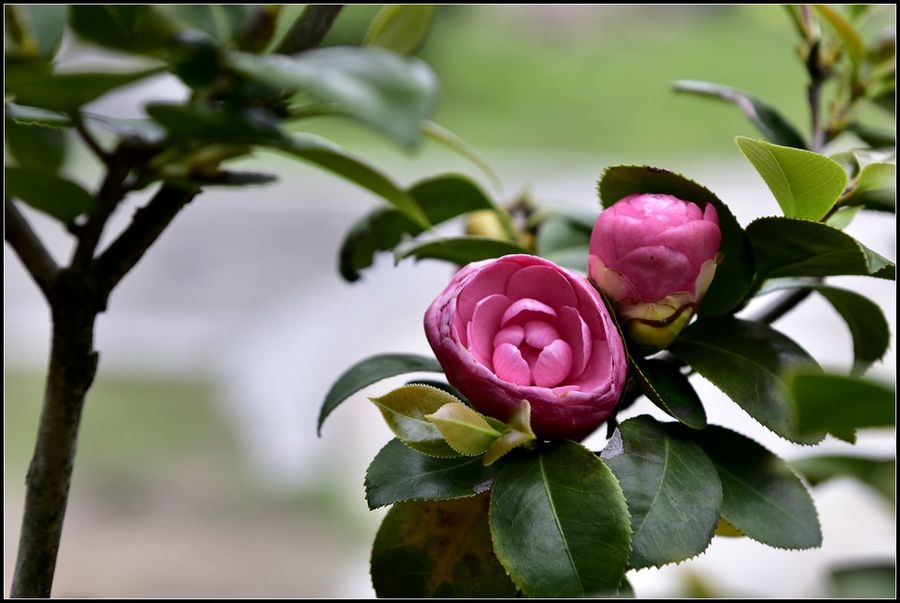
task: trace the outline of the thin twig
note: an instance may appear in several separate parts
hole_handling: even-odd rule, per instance
[[[75,128],[83,141],[105,165],[109,165],[111,160],[110,154],[104,150],[97,140],[93,136],[87,128],[78,114],[72,116]]]
[[[335,5],[308,5],[291,26],[276,49],[274,53],[290,55],[298,53],[319,46],[343,7],[340,3]]]
[[[10,245],[22,261],[27,271],[49,301],[51,297],[52,285],[59,271],[59,267],[35,233],[30,225],[11,199],[5,197],[5,227],[4,231],[5,239]]]
[[[131,160],[123,154],[117,152],[110,160],[107,173],[99,190],[95,196],[97,204],[89,215],[86,223],[80,234],[73,256],[71,266],[86,267],[93,258],[102,233],[110,216],[127,193],[124,183],[131,168]]]
[[[136,211],[130,225],[94,260],[95,272],[103,289],[109,293],[125,275],[136,265],[173,219],[200,191],[196,189],[187,190],[164,184],[147,204]]]

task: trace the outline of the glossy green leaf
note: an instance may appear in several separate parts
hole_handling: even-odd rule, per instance
[[[702,431],[686,431],[703,449],[718,471],[723,490],[723,499],[720,512],[727,522],[754,540],[777,548],[796,549],[818,548],[821,544],[822,538],[817,512],[812,499],[803,484],[784,461],[754,441],[730,430],[717,426],[710,426]]]
[[[780,436],[795,442],[808,443],[820,441],[824,435],[799,431],[790,406],[783,396],[784,382],[781,375],[788,369],[800,366],[816,367],[815,360],[795,342],[764,323],[741,320],[731,317],[702,319],[687,328],[669,349],[727,395],[757,421]]]
[[[841,195],[847,185],[847,176],[841,165],[827,157],[808,151],[773,144],[745,137],[738,136],[735,140],[741,150],[763,178],[787,217],[818,220],[826,215]]]
[[[398,210],[387,208],[377,208],[365,216],[353,226],[345,237],[339,255],[339,271],[346,281],[352,282],[361,278],[359,271],[372,265],[376,252],[394,249],[406,236],[415,237],[423,232],[423,228]],[[420,207],[431,224],[436,225],[456,217],[473,211],[484,210],[500,211],[489,197],[470,178],[457,174],[446,174],[419,181],[406,191]]]
[[[821,16],[829,23],[843,43],[842,44],[854,66],[858,68],[865,59],[866,51],[865,44],[861,36],[849,22],[838,12],[829,5],[813,5]]]
[[[372,584],[378,597],[399,598],[444,597],[514,597],[517,590],[494,555],[488,523],[489,497],[485,494],[479,497],[448,501],[422,501],[401,503],[393,507],[387,514],[376,536],[371,559]]]
[[[434,5],[386,5],[375,16],[363,41],[363,45],[384,48],[400,54],[414,54],[422,45],[428,33],[434,12]]]
[[[456,457],[459,453],[448,445],[440,429],[426,417],[436,412],[443,406],[459,400],[443,390],[424,385],[407,385],[394,390],[383,396],[370,399],[379,409],[389,427],[401,442],[422,453],[438,457]]]
[[[308,134],[296,136],[288,143],[278,146],[278,149],[332,172],[380,196],[424,228],[430,227],[427,217],[414,198],[386,176],[366,163],[326,140],[316,136]]]
[[[503,434],[493,442],[484,455],[482,463],[486,466],[492,465],[515,449],[530,445],[538,440],[531,427],[531,408],[528,400],[521,400],[513,409],[506,424],[495,425]],[[497,421],[487,417],[488,422]]]
[[[77,184],[45,172],[19,167],[5,166],[5,195],[16,198],[41,211],[65,223],[71,222],[78,216],[91,210],[95,202],[93,196]]]
[[[178,25],[156,6],[148,5],[79,5],[70,6],[70,27],[79,37],[96,44],[117,50],[136,53],[153,53],[167,45],[178,31]]]
[[[406,59],[384,50],[373,48],[330,47],[311,50],[295,56],[275,55],[262,56],[240,53],[229,54],[227,61],[229,66],[244,77],[275,88],[295,92],[305,92],[318,101],[336,103],[354,117],[389,136],[403,146],[414,147],[421,139],[421,123],[431,112],[436,93],[436,79],[427,65],[416,59]]]
[[[435,259],[447,261],[459,265],[463,265],[476,261],[500,257],[511,254],[524,254],[529,253],[518,244],[503,240],[484,237],[463,236],[424,241],[414,241],[409,244],[398,247],[395,251],[395,258],[397,262],[409,257],[413,257],[417,260],[428,259]]]
[[[830,578],[831,584],[831,596],[836,598],[863,599],[896,599],[896,567],[894,563],[888,563],[858,564],[841,567],[832,570]]]
[[[803,433],[872,427],[886,427],[895,425],[895,393],[892,387],[875,381],[840,375],[795,371],[786,375],[784,382],[785,391],[792,404],[798,430]]]
[[[274,146],[290,144],[290,139],[281,131],[277,117],[270,112],[260,109],[251,109],[235,112],[201,106],[164,103],[151,103],[146,106],[146,112],[153,120],[165,129],[173,140],[181,142],[202,141],[242,144]]]
[[[835,455],[824,455],[800,459],[791,462],[791,466],[807,480],[813,486],[838,478],[846,477],[854,479],[870,487],[884,497],[893,504],[896,499],[896,462],[894,458],[871,458],[859,456]]]
[[[501,436],[501,432],[494,429],[481,414],[461,402],[449,402],[434,412],[425,416],[427,420],[437,427],[447,444],[458,453],[467,456],[477,456],[482,454]]]
[[[784,283],[774,282],[766,286],[765,292],[799,288],[807,288],[815,290],[828,300],[844,320],[850,330],[853,339],[854,357],[854,372],[862,374],[874,363],[882,358],[890,345],[890,329],[883,312],[877,304],[862,295],[846,289],[838,288],[814,282],[805,282],[794,280],[789,280]]]
[[[415,451],[394,438],[377,454],[368,468],[365,481],[367,502],[370,510],[395,503],[416,500],[448,500],[474,496],[487,490],[491,487],[499,466],[485,467],[477,457],[437,458]]]
[[[722,487],[715,468],[699,446],[646,415],[622,422],[601,457],[616,476],[624,492],[631,516],[632,536],[632,551],[630,563],[631,568],[657,567],[685,560],[703,552],[712,540],[719,517],[719,509],[722,499]]]
[[[103,73],[79,72],[53,73],[47,69],[36,66],[17,65],[6,70],[6,92],[17,104],[55,111],[72,111],[116,89],[161,72],[159,68],[146,69],[140,71],[116,73],[110,72]]]
[[[760,218],[748,226],[747,233],[753,246],[759,278],[800,276],[864,275],[894,280],[895,276],[894,264],[839,230],[820,223],[781,217]]]
[[[497,194],[502,194],[502,184],[497,174],[472,146],[453,132],[432,121],[425,120],[422,125],[423,134],[432,140],[439,143],[470,161],[482,171],[488,179]]]
[[[697,310],[700,316],[712,316],[728,314],[740,305],[752,286],[754,273],[752,252],[745,233],[727,206],[713,193],[701,185],[678,174],[658,168],[647,166],[614,166],[606,169],[599,182],[598,189],[603,206],[607,207],[630,194],[647,193],[671,194],[683,200],[703,205],[710,202],[715,206],[722,235],[721,252],[724,257],[723,263],[717,267],[715,278]]]
[[[850,192],[845,195],[842,204],[848,206],[861,206],[868,209],[892,212],[896,212],[896,166],[891,163],[873,163],[863,167],[851,186]]]
[[[53,174],[57,173],[62,165],[66,155],[67,133],[62,129],[28,125],[23,125],[15,121],[7,115],[5,121],[5,136],[6,148],[19,166],[38,171],[43,171]]]
[[[319,415],[317,430],[320,435],[323,423],[330,413],[345,400],[358,391],[381,380],[402,374],[420,372],[444,372],[439,363],[433,358],[410,354],[384,354],[370,357],[355,364],[344,372],[335,382],[327,394]]]
[[[637,357],[632,357],[633,374],[637,380],[643,393],[658,407],[677,420],[694,429],[703,429],[707,423],[706,415],[701,401],[688,379],[677,367],[658,359],[644,359]]]
[[[680,80],[673,83],[673,87],[675,91],[721,100],[735,104],[768,140],[775,144],[802,149],[806,148],[806,143],[798,130],[773,107],[749,94],[727,86],[703,81]]]
[[[531,597],[571,597],[605,593],[617,590],[622,582],[631,550],[631,530],[628,509],[623,492],[614,475],[599,458],[579,444],[569,441],[558,441],[534,454],[524,455],[507,462],[496,479],[491,495],[490,526],[496,554],[519,589]]]
[[[4,7],[7,12],[5,16],[5,56],[17,60],[52,60],[60,46],[67,18],[67,9],[66,5],[46,4],[22,4],[12,5],[8,4]],[[16,32],[13,32],[12,18],[16,20]]]

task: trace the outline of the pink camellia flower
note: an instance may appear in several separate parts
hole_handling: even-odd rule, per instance
[[[624,198],[602,212],[594,227],[590,241],[589,275],[612,301],[623,326],[635,342],[655,348],[665,348],[690,320],[697,306],[711,284],[720,257],[718,253],[721,239],[716,208],[710,203],[704,208],[668,194],[634,194]]]
[[[532,427],[538,437],[582,439],[610,417],[626,381],[627,362],[623,343],[601,297],[586,278],[539,257],[528,255],[509,255],[501,258],[473,263],[461,269],[425,313],[425,330],[430,344],[445,371],[448,381],[463,393],[477,409],[504,422],[515,405],[523,399],[530,403]]]

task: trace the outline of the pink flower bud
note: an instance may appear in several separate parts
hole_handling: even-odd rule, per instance
[[[589,275],[610,298],[624,328],[635,342],[656,348],[665,348],[690,320],[697,306],[711,284],[719,258],[721,236],[716,208],[710,203],[703,210],[697,205],[666,194],[635,194],[624,198],[602,212],[595,225],[590,242]]]
[[[539,257],[528,255],[512,255],[471,264],[461,269],[425,313],[426,336],[448,379],[479,411],[504,421],[517,403],[524,399],[530,402],[533,431],[541,438],[582,439],[609,418],[625,384],[627,364],[623,342],[597,291],[584,277]]]

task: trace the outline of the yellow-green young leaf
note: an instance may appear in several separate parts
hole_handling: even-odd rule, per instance
[[[530,405],[527,400],[522,400],[513,410],[505,429],[500,437],[491,444],[483,458],[483,464],[488,467],[510,452],[515,449],[536,441],[536,437],[530,425]]]
[[[436,412],[424,416],[427,420],[437,427],[449,446],[459,453],[468,456],[475,456],[483,453],[502,434],[492,427],[482,415],[460,402],[453,402],[442,405]]]
[[[723,518],[720,516],[715,531],[715,535],[718,536],[733,538],[743,537],[746,535],[736,528]]]
[[[874,210],[895,212],[896,190],[896,165],[889,163],[871,163],[863,167],[852,184],[851,191],[841,203],[848,206],[861,206]]]
[[[854,67],[858,67],[861,62],[865,59],[866,50],[864,41],[859,34],[849,22],[839,13],[829,6],[825,5],[814,5],[816,9],[832,27],[841,39],[844,47]]]
[[[369,398],[380,410],[386,422],[395,435],[406,445],[422,453],[438,457],[454,457],[458,454],[449,446],[436,426],[427,419],[426,415],[432,414],[446,404],[459,401],[447,392],[430,386],[422,385],[407,385],[394,390],[379,398]]]
[[[819,220],[827,214],[847,186],[847,175],[841,165],[829,158],[809,151],[786,147],[750,138],[740,136],[735,139],[741,151],[754,166],[767,184],[786,216],[814,220]]]
[[[402,54],[412,54],[421,47],[428,32],[435,8],[433,5],[386,5],[374,18],[363,43],[366,46],[374,46],[384,48]]]

